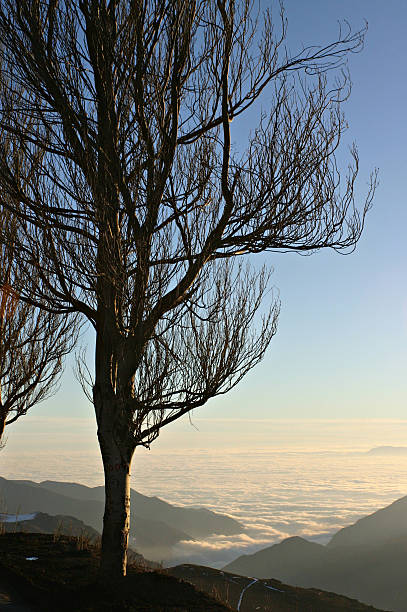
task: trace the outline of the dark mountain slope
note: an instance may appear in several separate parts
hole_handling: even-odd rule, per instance
[[[159,561],[171,558],[171,549],[178,541],[204,537],[215,533],[219,533],[228,535],[242,532],[244,527],[232,518],[203,509],[177,507],[154,497],[145,497],[132,489],[131,496],[132,517],[130,531],[130,544],[147,558]],[[5,507],[0,509],[10,513],[42,512],[52,515],[69,515],[75,517],[100,532],[102,528],[104,505],[104,487],[90,488],[80,484],[46,481],[39,484],[31,481],[21,480],[7,480],[0,477],[0,497]]]
[[[298,576],[302,576],[310,566],[316,565],[321,566],[326,562],[327,555],[327,551],[325,547],[316,543],[312,543],[300,537],[292,537],[270,547],[263,549],[256,553],[249,555],[242,555],[231,563],[225,566],[224,570],[244,575],[254,576],[260,578],[266,578],[273,577],[287,581],[295,584]]]
[[[387,541],[407,534],[407,496],[396,501],[390,505],[373,513],[359,520],[355,523],[338,531],[327,545],[330,548],[341,546],[376,546],[384,543]]]
[[[99,532],[72,516],[60,515],[52,516],[46,513],[39,512],[34,514],[33,518],[28,520],[16,514],[16,520],[12,522],[2,522],[2,517],[0,514],[0,524],[2,524],[2,530],[8,533],[22,532],[29,533],[43,533],[54,534],[56,538],[59,535],[65,535],[75,537],[82,537],[91,542],[96,543],[100,537]]]
[[[4,510],[11,514],[16,513],[20,514],[32,512],[41,512],[53,515],[68,515],[76,518],[100,532],[103,524],[104,502],[96,500],[80,500],[56,493],[30,481],[10,481],[0,477],[0,497],[5,505]],[[157,550],[159,554],[158,560],[170,554],[170,550],[173,545],[182,540],[189,540],[193,539],[189,534],[168,525],[161,521],[156,521],[133,515],[130,531],[131,545],[148,558],[152,558]]]
[[[329,548],[311,543],[306,544],[301,538],[292,538],[254,554],[240,557],[225,567],[225,571],[262,578],[272,577],[296,586],[321,589],[341,594],[383,609],[390,609],[396,612],[407,612],[407,585],[405,580],[407,552],[407,536],[395,540],[391,540],[380,546],[374,547],[349,546]]]
[[[204,537],[213,534],[233,535],[244,531],[244,526],[233,518],[213,512],[203,508],[188,508],[174,506],[156,497],[145,496],[132,489],[131,494],[131,504],[137,518],[141,517],[151,520],[164,522],[174,528],[186,532],[194,538]],[[82,500],[95,500],[104,501],[104,487],[100,486],[92,488],[74,483],[46,481],[40,483],[40,486],[63,495]]]

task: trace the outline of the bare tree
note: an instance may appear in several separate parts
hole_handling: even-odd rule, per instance
[[[32,303],[56,313],[81,313],[95,328],[95,377],[92,392],[105,475],[106,500],[102,544],[102,575],[112,578],[125,573],[129,520],[129,471],[135,447],[150,445],[162,427],[234,386],[262,357],[275,331],[278,303],[261,315],[262,299],[266,291],[267,274],[233,262],[243,254],[282,250],[309,252],[328,247],[340,250],[355,247],[374,191],[374,176],[361,210],[354,207],[354,184],[358,169],[357,150],[352,148],[348,176],[341,177],[334,157],[345,126],[340,106],[350,87],[346,70],[332,86],[331,70],[342,66],[347,54],[361,49],[366,30],[341,32],[336,41],[324,47],[309,47],[292,56],[284,48],[286,22],[280,8],[280,34],[275,34],[270,12],[255,14],[251,0],[47,0],[0,0],[1,73],[0,98],[2,138],[16,137],[23,162],[16,169],[0,148],[0,192],[2,201],[20,220],[25,237],[19,246],[19,265],[37,265],[41,284]],[[261,112],[243,152],[232,143],[232,122],[239,124],[262,97],[267,111]]]
[[[0,425],[0,443],[4,446],[3,436],[6,425],[13,423],[33,406],[49,397],[55,392],[59,376],[62,371],[63,358],[71,349],[75,343],[78,329],[76,317],[67,318],[35,307],[28,302],[20,299],[20,291],[29,296],[35,296],[39,279],[35,267],[29,277],[21,275],[15,256],[18,221],[12,217],[8,211],[2,209],[0,219],[0,230],[2,239],[0,243]]]

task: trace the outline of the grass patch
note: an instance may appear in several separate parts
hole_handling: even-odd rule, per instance
[[[230,608],[216,601],[207,595],[198,591],[190,584],[169,575],[164,571],[148,570],[133,563],[128,566],[128,575],[117,583],[113,588],[101,585],[98,579],[99,549],[80,539],[61,535],[57,538],[47,534],[5,533],[0,536],[0,570],[3,581],[18,590],[21,595],[44,612],[52,611],[89,612],[230,612]],[[28,560],[27,557],[37,557],[37,560]]]

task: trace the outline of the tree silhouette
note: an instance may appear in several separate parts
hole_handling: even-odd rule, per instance
[[[0,444],[4,445],[3,435],[6,425],[13,423],[33,406],[47,398],[54,392],[62,369],[63,358],[74,346],[78,332],[77,317],[66,317],[40,309],[19,298],[24,284],[24,293],[29,296],[35,296],[38,282],[38,277],[35,267],[29,277],[24,277],[16,264],[15,254],[18,222],[5,210],[1,210],[0,229],[2,240],[0,244],[0,277],[2,282],[0,286]]]
[[[287,26],[282,12],[280,34],[275,35],[270,11],[256,15],[250,0],[149,0],[134,2],[123,0],[2,0],[0,5],[1,67],[0,101],[2,146],[12,135],[18,143],[13,163],[0,147],[0,191],[3,203],[19,218],[24,238],[18,248],[19,265],[36,264],[40,280],[34,303],[59,314],[80,313],[95,327],[95,377],[92,392],[105,475],[106,503],[103,528],[101,572],[108,579],[125,573],[129,522],[129,474],[134,448],[151,444],[162,427],[234,386],[262,357],[274,333],[278,309],[276,301],[263,313],[262,304],[267,287],[268,272],[237,263],[241,255],[279,250],[309,252],[326,247],[343,249],[355,247],[374,191],[374,176],[361,210],[354,207],[354,184],[358,169],[358,152],[353,148],[348,176],[341,177],[334,156],[345,126],[340,106],[350,84],[345,71],[333,87],[327,73],[342,66],[345,56],[362,48],[365,30],[340,32],[339,39],[325,47],[310,47],[291,57],[283,46]],[[232,144],[232,124],[241,121],[267,91],[267,112],[261,112],[243,153]]]

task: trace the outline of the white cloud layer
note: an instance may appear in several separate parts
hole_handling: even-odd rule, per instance
[[[241,554],[249,554],[289,536],[298,535],[324,542],[335,531],[407,494],[407,457],[381,457],[355,451],[353,446],[347,451],[314,451],[310,445],[305,451],[289,448],[283,450],[258,448],[254,451],[230,449],[183,451],[136,452],[132,470],[132,487],[146,495],[156,495],[174,504],[200,506],[233,516],[245,525],[246,533],[235,536],[213,536],[203,541],[179,543],[174,552],[174,561],[203,563],[220,567]],[[29,448],[25,450],[8,443],[0,457],[1,465],[0,474],[7,478],[42,480],[47,479],[73,481],[95,486],[103,483],[102,465],[96,446],[92,450],[74,446],[66,452],[37,449],[34,454]],[[397,436],[390,438],[390,421],[383,429],[383,444],[400,445]],[[338,435],[338,445],[345,444],[345,426],[341,424],[342,437]],[[86,431],[86,423],[79,419],[75,421],[77,428]],[[400,432],[401,423],[393,423],[391,427]],[[374,445],[375,437],[367,437],[371,442],[366,449]],[[323,423],[320,441],[328,426]],[[49,433],[54,430],[55,422],[51,422]]]

